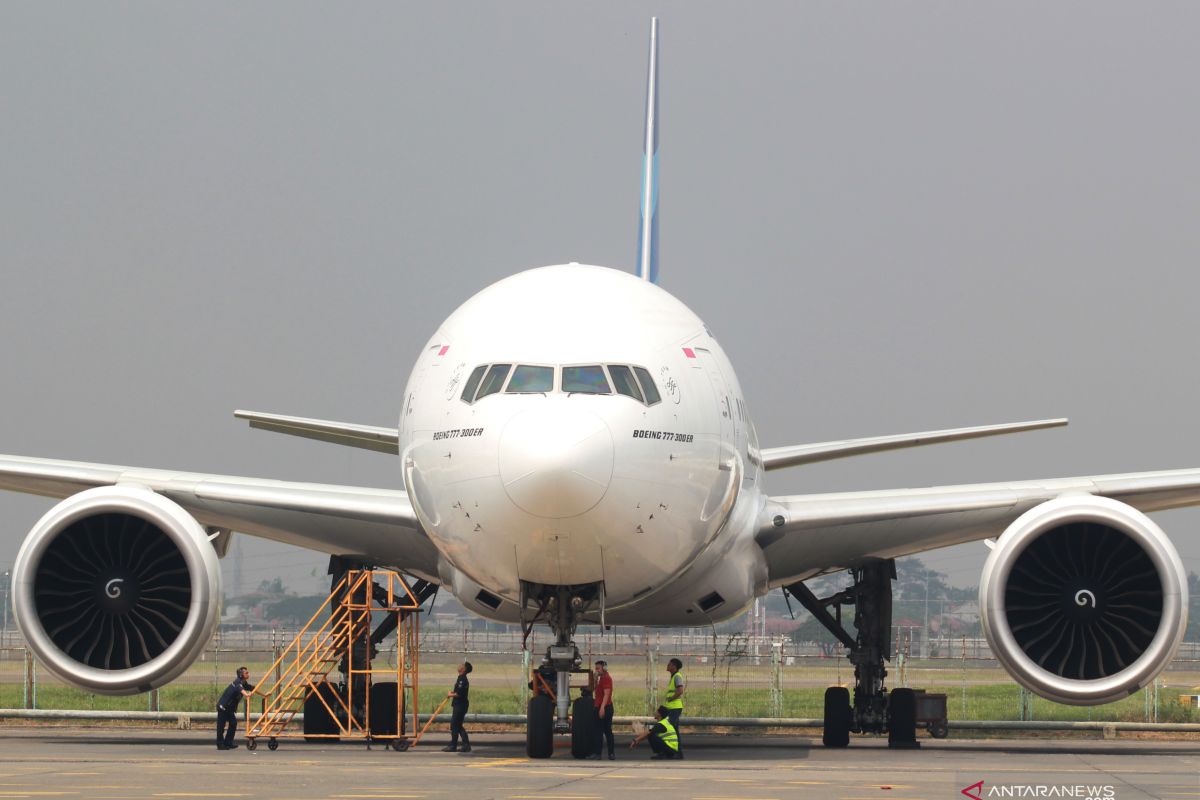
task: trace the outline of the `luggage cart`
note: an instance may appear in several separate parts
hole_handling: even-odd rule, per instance
[[[913,690],[916,703],[916,722],[919,727],[924,727],[933,738],[940,739],[946,738],[948,734],[947,707],[947,695],[943,693],[930,693],[919,689]]]

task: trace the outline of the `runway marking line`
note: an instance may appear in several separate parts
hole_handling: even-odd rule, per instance
[[[520,763],[528,763],[528,758],[517,758],[497,759],[489,761],[469,764],[469,768],[486,768],[503,765],[508,765]]]
[[[82,785],[75,788],[89,791],[94,790],[133,790],[146,788],[147,787],[128,785]]]
[[[332,798],[344,798],[348,799],[353,798],[381,799],[388,800],[413,800],[426,797],[428,795],[418,794],[335,794],[329,796]]]

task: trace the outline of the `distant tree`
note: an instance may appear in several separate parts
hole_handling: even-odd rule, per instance
[[[268,601],[263,604],[263,617],[265,621],[271,622],[290,627],[300,627],[309,621],[319,610],[323,621],[329,612],[326,595],[286,595],[276,600]]]
[[[264,580],[260,582],[258,589],[259,593],[270,595],[281,595],[285,594],[287,590],[279,576],[271,580]]]

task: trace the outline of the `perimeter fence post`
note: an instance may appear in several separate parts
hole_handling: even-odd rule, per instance
[[[962,717],[964,720],[968,718],[967,703],[967,643],[965,634],[962,638],[962,650],[961,654],[962,674]]]
[[[1019,719],[1022,721],[1032,721],[1034,718],[1033,699],[1033,694],[1023,687],[1021,687],[1019,693],[1020,714]]]
[[[36,676],[35,661],[32,652],[26,647],[25,653],[24,688],[24,704],[26,709],[33,709],[37,708]]]
[[[771,715],[778,718],[783,717],[782,656],[782,641],[771,642],[772,648],[771,658],[772,662],[771,689]]]
[[[272,658],[275,663],[275,678],[277,685],[281,680],[281,674],[282,666],[280,662],[281,649],[281,645],[276,635],[276,630],[272,627],[271,632]]]
[[[646,684],[647,695],[646,712],[652,715],[656,705],[656,687],[655,683],[656,673],[656,651],[648,647],[646,653],[647,661]]]

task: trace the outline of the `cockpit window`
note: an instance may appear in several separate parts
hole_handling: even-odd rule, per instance
[[[633,398],[639,402],[643,402],[643,396],[630,367],[622,365],[609,365],[608,370],[617,393]]]
[[[654,382],[648,370],[642,367],[632,367],[639,380],[645,395],[645,402],[649,405],[653,405],[660,402],[661,398]]]
[[[649,371],[642,367],[620,364],[564,366],[558,391],[569,394],[623,395],[648,406],[661,402],[661,396]],[[461,396],[463,402],[471,404],[489,395],[503,392],[509,394],[548,394],[555,391],[555,374],[558,368],[554,366],[539,365],[483,364],[474,368],[465,383]]]
[[[553,390],[554,368],[542,366],[518,365],[514,371],[505,391],[509,393],[546,393]]]
[[[461,398],[465,402],[470,403],[474,401],[476,391],[488,365],[480,365],[473,370],[466,383]]]
[[[511,364],[496,364],[491,366],[483,380],[476,398],[477,400],[489,395],[500,391],[511,368]]]
[[[588,366],[563,367],[562,391],[569,393],[604,394],[610,394],[611,390],[603,367],[596,365]]]

